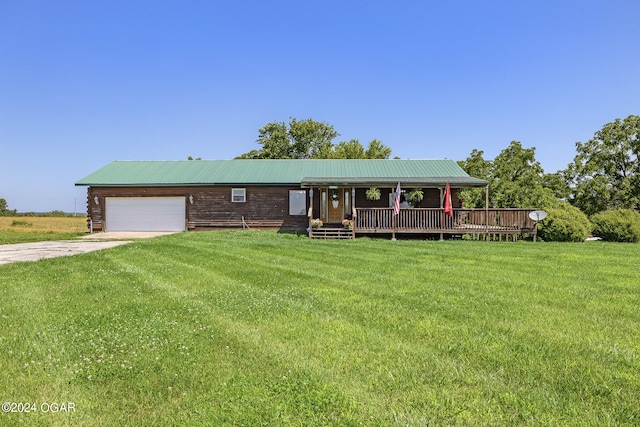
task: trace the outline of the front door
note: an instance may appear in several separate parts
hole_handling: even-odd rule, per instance
[[[328,222],[333,223],[338,223],[342,222],[344,215],[344,203],[343,201],[342,190],[338,189],[329,189],[328,194],[328,204],[327,209],[328,213],[327,216]]]

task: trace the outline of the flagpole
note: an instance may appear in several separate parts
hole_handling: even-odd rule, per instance
[[[396,241],[395,233],[396,227],[396,215],[392,215],[392,241]]]

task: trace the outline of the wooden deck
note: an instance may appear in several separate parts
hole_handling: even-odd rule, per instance
[[[399,215],[395,216],[392,208],[356,208],[353,212],[353,230],[349,230],[355,239],[356,235],[377,234],[431,234],[440,235],[440,239],[447,235],[461,236],[466,234],[475,239],[511,239],[516,240],[521,234],[536,234],[535,222],[527,216],[535,209],[454,209],[451,217],[445,215],[443,209],[401,209]],[[321,237],[316,230],[310,230],[310,238],[332,238],[328,235]]]

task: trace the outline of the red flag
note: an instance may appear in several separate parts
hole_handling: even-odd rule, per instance
[[[445,189],[444,200],[444,212],[446,216],[452,217],[453,215],[453,210],[452,206],[451,197],[450,185],[448,182]]]
[[[397,187],[396,192],[395,201],[393,214],[397,216],[398,214],[399,216],[400,208],[400,195],[401,195],[400,191],[401,191],[400,187],[400,183],[399,181]]]

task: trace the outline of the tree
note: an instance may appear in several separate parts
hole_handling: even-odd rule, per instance
[[[269,123],[259,130],[259,135],[256,142],[263,147],[258,150],[252,150],[237,157],[239,159],[387,159],[391,154],[391,149],[378,140],[371,141],[366,150],[357,139],[353,139],[335,144],[331,141],[339,135],[331,125],[309,119],[299,121],[291,117],[289,124],[282,122],[273,122]]]
[[[391,156],[392,150],[391,148],[385,145],[380,141],[375,139],[370,142],[368,147],[365,153],[365,159],[387,159]]]
[[[544,178],[544,171],[541,165],[535,158],[535,148],[524,148],[520,142],[512,141],[509,146],[505,149],[494,159],[490,174],[490,197],[497,208],[517,208],[546,207],[553,199],[552,191],[543,186]]]
[[[352,139],[347,142],[341,142],[336,145],[330,158],[345,159],[361,159],[365,158],[365,150],[361,143],[356,139]]]
[[[282,122],[273,122],[269,123],[259,130],[259,135],[256,142],[263,147],[259,150],[253,150],[238,157],[242,159],[301,159],[316,158],[328,155],[332,152],[333,145],[332,140],[339,135],[331,125],[309,119],[300,121],[291,117],[289,124]]]
[[[465,161],[458,161],[459,166],[471,176],[482,179],[489,180],[489,178],[492,162],[484,159],[484,152],[481,150],[473,149],[469,156]],[[485,201],[485,189],[463,189],[458,192],[459,197],[464,203],[465,207],[473,208],[476,207],[484,207]]]
[[[483,151],[473,150],[467,159],[458,163],[469,175],[489,181],[489,187],[490,205],[497,208],[515,208],[548,207],[558,202],[552,189],[545,186],[546,182],[555,182],[553,176],[544,174],[543,168],[535,158],[535,148],[524,148],[520,142],[512,141],[508,147],[499,153],[493,161],[488,161],[483,158]],[[458,194],[467,207],[485,207],[485,195],[483,190],[463,190]]]
[[[4,198],[0,198],[0,216],[14,216],[18,213],[17,212],[16,210],[10,210],[9,211],[7,202]]]
[[[556,173],[548,174],[544,174],[542,181],[544,187],[549,189],[555,198],[566,201],[569,197],[570,191],[569,187],[567,183],[566,171],[557,171]]]
[[[619,209],[623,208],[640,209],[640,165],[638,159],[638,155],[640,151],[640,116],[631,115],[622,120],[617,119],[613,122],[605,124],[602,129],[596,132],[593,138],[585,143],[577,142],[576,147],[577,153],[574,159],[565,172],[571,188],[570,202],[589,215],[609,209]]]
[[[374,140],[370,142],[366,150],[365,149],[358,139],[352,139],[347,142],[341,142],[334,146],[333,150],[329,158],[340,159],[388,159],[391,154],[391,149],[378,140]]]

